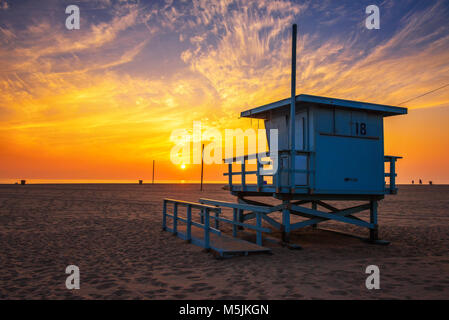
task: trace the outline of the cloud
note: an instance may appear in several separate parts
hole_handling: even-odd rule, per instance
[[[332,0],[326,5],[318,5],[314,2],[264,1],[193,1],[143,3],[108,1],[82,2],[93,10],[84,10],[81,31],[67,31],[62,22],[51,17],[23,19],[28,23],[19,24],[19,19],[5,20],[0,26],[0,141],[21,150],[42,150],[49,153],[63,155],[101,154],[122,161],[136,161],[144,156],[165,159],[170,149],[169,137],[172,129],[191,128],[193,121],[201,120],[204,126],[231,128],[250,125],[249,121],[238,119],[239,111],[288,97],[290,93],[291,25],[295,21],[299,26],[297,69],[297,92],[390,104],[395,104],[448,82],[449,66],[449,34],[447,24],[448,9],[442,0],[407,12],[387,30],[369,32],[363,26],[364,9],[359,16],[353,14],[352,1],[338,6],[332,15]],[[449,99],[447,89],[412,102],[415,108],[447,106]],[[388,2],[389,10],[399,10],[401,5]]]
[[[9,5],[6,0],[0,0],[0,10],[7,10],[9,7]]]
[[[318,32],[302,34],[303,13],[310,8],[287,2],[259,2],[255,3],[221,2],[208,6],[199,0],[193,6],[192,15],[198,17],[194,33],[189,37],[194,46],[184,51],[180,56],[190,67],[208,80],[219,94],[221,107],[236,110],[246,106],[254,106],[287,97],[289,93],[290,51],[291,43],[288,26],[294,21],[299,21],[298,76],[298,91],[351,99],[396,104],[403,100],[419,87],[425,89],[441,85],[448,78],[449,44],[448,27],[445,22],[448,12],[442,0],[420,11],[415,11],[404,17],[390,39],[373,43],[373,34],[361,27],[352,28],[350,32],[327,38]],[[417,104],[421,107],[441,105],[441,99],[428,105]],[[339,16],[344,14],[344,7],[338,7]],[[202,40],[212,35],[214,39],[207,41]],[[330,24],[334,25],[338,19],[333,19]]]

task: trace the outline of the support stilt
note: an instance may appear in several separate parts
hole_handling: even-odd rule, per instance
[[[283,200],[283,204],[285,205],[284,209],[282,211],[282,240],[284,243],[288,243],[290,239],[289,240],[290,226],[290,202],[287,200]]]
[[[375,226],[374,229],[370,229],[370,238],[369,236],[370,241],[374,242],[378,240],[378,229],[377,214],[377,210],[378,202],[374,200],[371,200],[370,203],[370,223],[374,225]]]
[[[244,222],[244,211],[240,209],[238,209],[238,221],[242,223]],[[238,226],[238,230],[243,230],[245,229],[241,226]]]
[[[317,210],[317,203],[314,201],[312,201],[312,210]],[[313,229],[317,229],[317,224],[313,224],[312,227]]]

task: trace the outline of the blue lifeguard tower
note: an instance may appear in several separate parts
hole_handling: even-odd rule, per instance
[[[272,226],[282,230],[287,243],[289,231],[309,226],[315,226],[322,221],[333,220],[368,228],[370,232],[370,240],[374,242],[378,241],[377,202],[387,194],[397,193],[395,163],[400,157],[384,156],[383,117],[407,114],[406,108],[301,94],[294,97],[294,108],[292,113],[291,99],[286,99],[242,112],[241,117],[255,118],[264,120],[268,139],[270,129],[277,129],[279,138],[278,169],[273,176],[264,176],[260,174],[263,165],[255,155],[246,156],[239,172],[233,172],[230,164],[228,173],[229,181],[227,188],[232,194],[237,196],[239,203],[270,207],[265,203],[245,199],[249,197],[273,197],[282,201],[281,207],[272,207],[278,211],[282,211],[282,222],[266,219]],[[367,201],[366,204],[344,209],[338,209],[324,201],[326,200],[359,201]],[[370,209],[370,222],[356,218],[353,214]],[[257,171],[246,171],[247,160],[257,159]],[[310,219],[290,224],[290,215],[302,216]],[[255,173],[257,184],[246,184],[247,176]],[[253,216],[239,215],[240,222]],[[241,176],[240,183],[235,183],[233,179],[236,175]],[[204,203],[219,205],[218,201],[204,201]],[[389,164],[389,171],[385,172],[385,161]],[[324,208],[327,212],[318,210],[318,206]],[[386,176],[389,180],[389,185],[385,181]],[[295,122],[292,126],[292,114]],[[305,207],[306,204],[311,204],[310,208]]]
[[[283,233],[281,243],[289,246],[289,235],[291,231],[310,226],[315,227],[322,222],[332,220],[350,224],[369,229],[369,242],[383,244],[388,242],[378,240],[378,229],[377,212],[378,202],[387,194],[397,194],[395,163],[402,157],[384,155],[383,117],[407,114],[407,108],[302,94],[296,96],[296,25],[293,25],[292,68],[291,97],[242,112],[241,117],[260,119],[264,121],[268,139],[270,143],[270,129],[278,129],[278,168],[274,174],[262,174],[264,164],[257,155],[246,155],[240,165],[242,170],[235,172],[231,162],[235,163],[237,158],[228,159],[228,184],[225,188],[238,198],[236,203],[206,199],[200,199],[201,205],[212,206],[206,210],[221,208],[233,208],[233,221],[219,217],[220,211],[211,219],[233,223],[233,234],[235,238],[238,229],[247,228],[255,230],[257,235],[257,245],[262,246],[262,233],[272,229],[262,227],[262,220]],[[326,201],[364,201],[360,205],[339,209]],[[248,197],[268,197],[278,199],[280,204],[274,205]],[[355,216],[355,214],[369,209],[370,215],[369,221],[365,221]],[[248,171],[249,159],[257,162],[256,171]],[[281,221],[276,221],[270,214],[281,211]],[[299,216],[307,219],[291,223],[291,216]],[[255,176],[256,183],[247,183],[247,176]],[[257,220],[255,225],[251,225],[246,222],[253,219]],[[204,209],[201,216],[204,223]]]

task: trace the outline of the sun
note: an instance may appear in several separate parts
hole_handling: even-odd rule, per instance
[[[183,169],[183,171],[186,167],[186,165],[185,164],[181,164],[181,169]]]

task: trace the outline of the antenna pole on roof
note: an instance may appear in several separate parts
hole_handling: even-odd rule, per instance
[[[290,178],[290,184],[291,192],[294,192],[295,180],[294,182],[295,174],[295,121],[295,116],[296,94],[296,51],[297,29],[297,25],[293,23],[292,30],[292,51],[291,88],[291,94],[290,117]]]
[[[200,191],[203,191],[203,176],[204,168],[203,170],[204,164],[204,144],[202,144],[201,162],[201,178]]]

